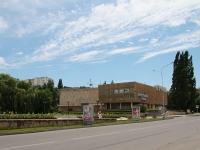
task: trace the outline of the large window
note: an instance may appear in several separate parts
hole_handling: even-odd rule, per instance
[[[120,90],[116,89],[118,90],[113,90],[114,94],[121,93],[129,93],[129,89],[118,89]]]
[[[124,89],[119,89],[119,93],[124,93]]]
[[[124,89],[124,93],[129,93],[129,89]]]
[[[117,92],[118,94],[118,90],[114,90],[115,95]]]

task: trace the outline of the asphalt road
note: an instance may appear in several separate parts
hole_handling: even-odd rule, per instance
[[[174,119],[158,121],[142,123],[135,123],[129,124],[98,127],[83,128],[44,132],[36,133],[24,134],[12,135],[0,136],[0,150],[134,150],[196,150],[200,150],[200,117],[192,116],[188,116],[184,117],[178,117]]]

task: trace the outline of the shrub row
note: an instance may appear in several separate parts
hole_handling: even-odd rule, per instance
[[[55,118],[53,114],[0,114],[0,119],[51,119]]]

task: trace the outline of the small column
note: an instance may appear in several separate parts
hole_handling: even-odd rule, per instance
[[[121,109],[121,101],[120,103],[120,111]]]
[[[111,108],[111,102],[110,104],[110,110]]]

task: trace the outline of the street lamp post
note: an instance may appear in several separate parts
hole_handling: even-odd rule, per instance
[[[165,107],[164,94],[164,89],[162,89],[162,98],[163,112],[163,119],[165,119]],[[160,71],[153,70],[154,72],[158,72],[161,73],[162,83],[162,88],[164,88],[163,85],[163,73],[162,72],[163,68],[164,68],[172,64],[174,62],[169,63],[171,64],[166,65],[160,69],[162,70]]]
[[[68,116],[69,114],[69,105],[70,101],[67,101],[68,105]]]
[[[45,113],[45,107],[46,101],[43,101],[44,107],[44,115]]]
[[[98,111],[98,105],[99,99],[96,100],[97,104],[97,113]]]

